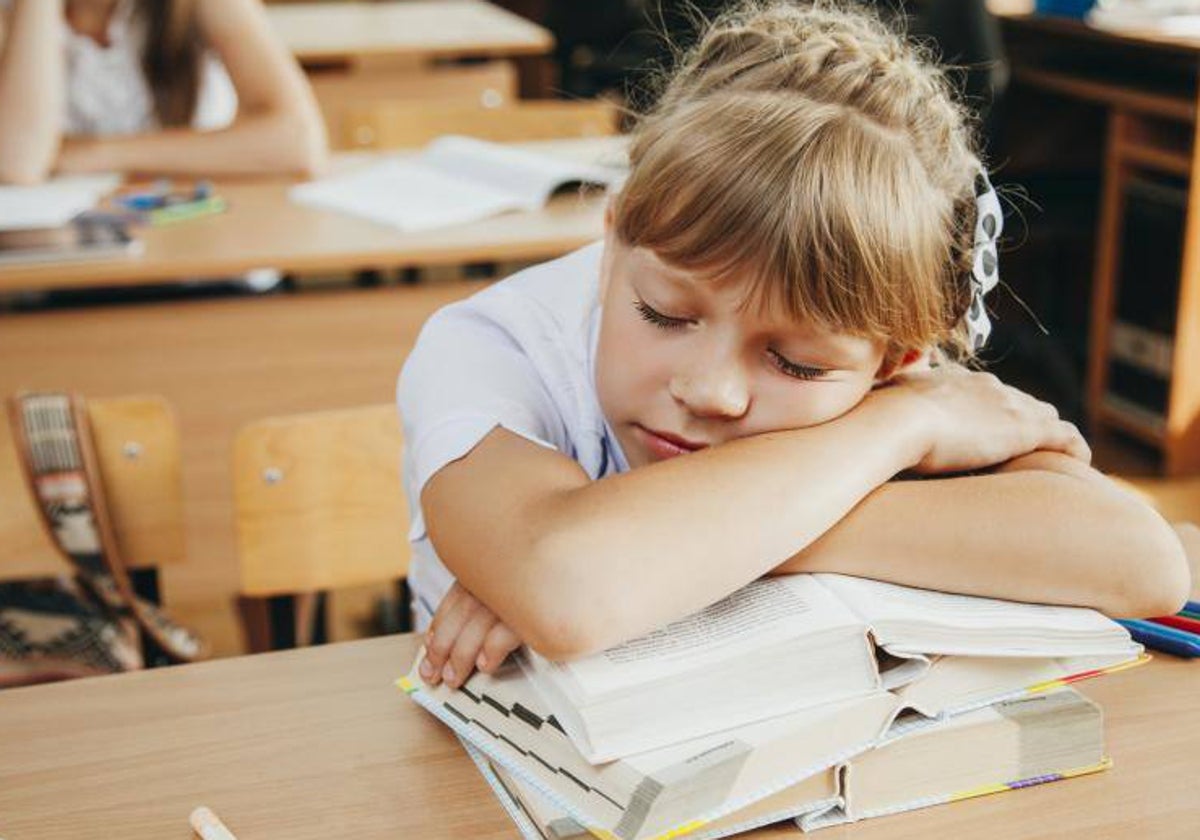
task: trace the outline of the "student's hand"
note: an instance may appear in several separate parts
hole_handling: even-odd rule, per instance
[[[509,654],[522,644],[522,640],[490,610],[456,581],[437,609],[425,638],[426,655],[419,667],[419,673],[428,684],[435,685],[441,682],[452,688],[459,688],[476,668],[486,673],[493,673]]]
[[[870,399],[899,399],[915,405],[927,432],[925,456],[913,467],[914,472],[928,474],[959,472],[988,468],[1038,450],[1062,452],[1085,463],[1090,462],[1091,450],[1076,427],[1060,418],[1055,407],[1003,383],[993,375],[952,366],[928,371],[904,373],[893,378],[888,386],[872,392]]]

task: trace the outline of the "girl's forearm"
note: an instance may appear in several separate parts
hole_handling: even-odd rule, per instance
[[[282,112],[250,115],[240,118],[228,128],[219,131],[203,132],[187,129],[170,129],[152,133],[119,137],[69,140],[64,144],[58,163],[61,172],[117,171],[148,174],[209,176],[275,173],[311,176],[319,173],[325,165],[326,149],[319,118]]]
[[[0,46],[0,181],[12,183],[33,183],[44,179],[50,171],[58,151],[62,128],[65,76],[62,39],[63,0],[17,0],[8,18],[8,29]]]
[[[1079,461],[1051,453],[1034,453],[992,474],[920,481],[894,481],[880,487],[828,532],[777,568],[775,572],[830,571],[874,578],[913,586],[1022,601],[1092,606],[1112,615],[1155,615],[1175,612],[1190,587],[1187,562],[1175,533],[1155,512]]]
[[[528,640],[527,616],[542,644],[558,655],[567,657],[607,647],[702,608],[764,574],[828,530],[877,487],[924,457],[927,428],[919,410],[900,395],[866,402],[839,420],[816,427],[748,438],[558,493],[553,503],[530,520],[538,537],[521,546],[491,544],[495,550],[525,552],[526,562],[515,564],[516,578],[497,584],[492,570],[463,580]],[[504,615],[505,602],[516,605],[518,615]],[[518,600],[511,592],[531,593]]]

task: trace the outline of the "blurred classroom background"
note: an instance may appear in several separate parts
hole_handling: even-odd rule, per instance
[[[352,638],[399,627],[405,529],[397,476],[400,437],[390,406],[396,375],[425,318],[437,308],[525,265],[563,254],[602,235],[603,191],[567,191],[537,205],[456,224],[408,230],[299,198],[294,177],[212,178],[200,199],[221,199],[202,214],[133,227],[137,247],[125,253],[57,261],[0,257],[0,392],[74,390],[90,400],[117,531],[139,588],[210,642],[216,655],[312,640]],[[998,375],[1051,402],[1084,429],[1101,467],[1154,494],[1172,517],[1195,517],[1200,499],[1200,370],[1200,216],[1191,192],[1200,46],[1198,18],[1146,2],[1111,3],[1084,20],[1084,3],[1033,4],[1031,0],[915,0],[884,6],[946,58],[981,118],[982,143],[1009,205],[993,339],[983,359]],[[670,60],[670,43],[687,46],[690,14],[717,12],[723,3],[644,0],[390,0],[352,2],[268,2],[271,28],[303,68],[321,111],[332,152],[327,178],[356,173],[453,133],[511,145],[572,165],[619,166],[630,112],[645,104],[654,68]],[[60,563],[20,492],[15,457],[1,452],[0,579],[52,574]],[[154,190],[154,179],[136,175],[121,190]],[[168,189],[195,190],[196,179],[176,179]]]

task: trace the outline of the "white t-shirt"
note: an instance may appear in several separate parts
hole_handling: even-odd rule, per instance
[[[66,79],[64,134],[70,136],[105,136],[141,133],[160,128],[150,87],[141,66],[146,35],[144,22],[134,15],[134,0],[120,0],[111,17],[107,34],[109,46],[102,46],[90,37],[75,32],[66,21],[62,20]],[[194,129],[213,130],[228,127],[236,115],[238,104],[237,93],[223,64],[209,51],[202,55],[196,105],[191,124]],[[0,10],[8,10],[12,0],[0,0]]]
[[[570,456],[595,480],[628,469],[627,461],[601,412],[594,383],[594,358],[600,320],[599,277],[603,243],[595,243],[554,261],[531,267],[465,300],[443,308],[427,321],[401,373],[396,396],[405,431],[404,482],[411,513],[410,539],[413,552],[408,581],[415,600],[416,629],[423,631],[454,579],[437,556],[427,534],[419,503],[421,491],[430,477],[447,464],[463,457],[497,426]]]

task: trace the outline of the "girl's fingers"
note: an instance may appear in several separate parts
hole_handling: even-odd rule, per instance
[[[456,689],[462,685],[475,669],[475,663],[490,629],[497,623],[498,619],[486,608],[482,607],[472,613],[469,619],[461,628],[441,674],[442,681],[450,688]]]
[[[439,605],[425,638],[426,655],[419,668],[419,672],[424,680],[434,685],[438,684],[447,659],[462,629],[469,620],[474,611],[481,606],[470,594],[456,584]]]
[[[481,671],[492,674],[503,662],[508,654],[522,645],[522,640],[503,622],[497,621],[491,628],[486,636],[481,650],[475,662],[475,666]]]

